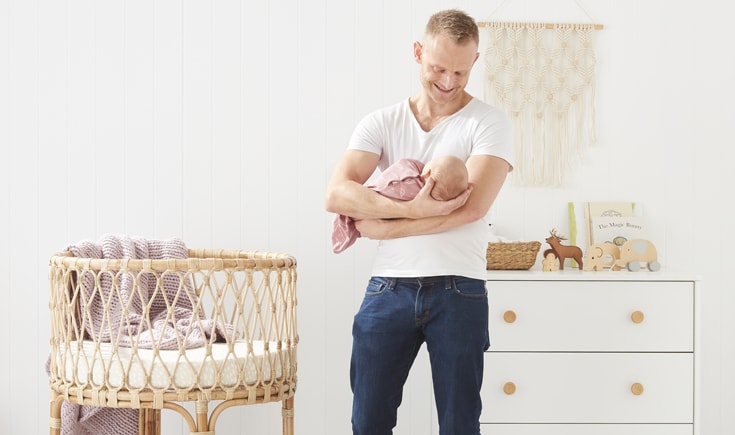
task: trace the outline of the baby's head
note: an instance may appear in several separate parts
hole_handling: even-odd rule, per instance
[[[436,200],[446,201],[456,197],[468,188],[468,173],[465,163],[460,159],[454,156],[448,155],[433,159],[426,164],[421,175],[424,179],[430,176],[435,180],[435,184],[431,192],[431,196]]]

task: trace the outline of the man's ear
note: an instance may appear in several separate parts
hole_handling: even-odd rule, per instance
[[[418,41],[414,41],[413,46],[413,50],[414,58],[415,62],[420,64],[421,63],[422,51],[422,44]]]

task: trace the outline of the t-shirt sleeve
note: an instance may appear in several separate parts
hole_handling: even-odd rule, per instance
[[[377,112],[373,112],[362,118],[353,131],[347,148],[351,150],[367,151],[378,155],[382,154],[383,141],[381,131],[381,124],[379,121]]]
[[[509,171],[512,171],[514,166],[513,129],[512,124],[508,116],[502,110],[492,107],[490,107],[484,116],[480,117],[480,122],[478,124],[471,155],[492,155],[504,159],[509,163],[510,167]]]

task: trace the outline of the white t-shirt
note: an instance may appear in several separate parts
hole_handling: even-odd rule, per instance
[[[513,147],[511,126],[504,112],[477,99],[473,98],[465,107],[442,121],[429,132],[423,130],[411,111],[408,99],[399,103],[371,113],[361,120],[353,132],[348,149],[367,151],[380,155],[379,169],[383,170],[402,158],[415,158],[425,163],[434,158],[446,155],[454,155],[465,161],[472,155],[493,155],[506,160],[512,167]],[[418,277],[448,275],[457,275],[480,279],[486,279],[486,254],[489,226],[483,219],[440,233],[399,238],[379,241],[372,275],[390,277]]]

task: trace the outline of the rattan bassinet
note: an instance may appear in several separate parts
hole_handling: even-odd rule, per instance
[[[160,433],[160,409],[172,409],[183,416],[192,434],[213,434],[219,414],[228,407],[279,401],[283,403],[283,434],[293,434],[293,397],[297,386],[296,259],[289,255],[273,253],[201,249],[189,251],[186,259],[101,259],[77,258],[67,251],[50,258],[50,286],[51,338],[48,369],[51,392],[51,434],[58,434],[62,425],[61,405],[64,401],[104,408],[139,409],[139,433]],[[196,401],[194,416],[178,402]],[[210,414],[209,401],[219,401]]]

